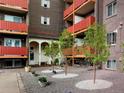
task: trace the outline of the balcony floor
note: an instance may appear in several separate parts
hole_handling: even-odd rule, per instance
[[[4,56],[0,56],[0,59],[13,58],[29,58],[27,56],[23,56],[13,55],[2,55]]]
[[[29,11],[26,9],[22,9],[21,7],[17,7],[13,6],[5,5],[0,4],[0,10],[10,11],[14,12],[23,13],[27,13]]]
[[[9,34],[22,35],[28,35],[28,33],[22,32],[18,32],[5,30],[0,30],[0,33]]]

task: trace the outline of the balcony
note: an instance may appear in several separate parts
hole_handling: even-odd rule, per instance
[[[76,12],[78,14],[85,14],[89,12],[94,9],[95,0],[75,0],[75,2],[69,7],[64,11],[64,19],[65,19],[71,15],[73,14],[71,13]],[[74,11],[73,11],[73,7],[74,7]]]
[[[88,51],[92,50],[88,47],[85,47],[81,46],[79,47],[75,47],[74,49],[72,48],[67,48],[63,50],[64,55],[70,57],[74,56],[75,57],[85,57],[85,54],[83,50],[84,50],[84,49]]]
[[[22,34],[26,35],[28,32],[28,28],[27,24],[23,23],[10,22],[8,21],[0,20],[0,33],[4,33],[13,34],[20,34],[24,35]]]
[[[0,0],[0,8],[5,10],[16,11],[20,11],[18,10],[25,12],[29,11],[28,10],[28,0]]]
[[[16,57],[20,57],[18,58],[22,57],[27,56],[28,52],[27,48],[25,47],[12,47],[0,46],[0,58],[3,57],[13,57],[11,56]]]
[[[81,33],[84,29],[86,32],[85,28],[86,29],[90,26],[95,22],[95,17],[91,16],[90,16],[85,19],[76,24],[75,24],[67,29],[69,32],[74,33],[80,32],[81,30]],[[74,28],[74,32],[73,31]],[[74,27],[73,28],[73,26],[74,26]]]

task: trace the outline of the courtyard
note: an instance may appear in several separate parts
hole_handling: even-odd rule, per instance
[[[47,86],[45,87],[41,87],[40,84],[38,83],[38,81],[37,81],[37,77],[34,76],[31,74],[31,72],[27,73],[27,72],[24,72],[24,69],[19,69],[17,70],[17,69],[11,69],[10,71],[9,69],[4,69],[4,70],[1,70],[1,72],[0,72],[0,77],[2,78],[3,75],[5,77],[5,74],[7,74],[7,77],[10,77],[12,81],[13,80],[14,81],[15,80],[15,81],[18,81],[18,78],[20,77],[20,79],[19,80],[21,80],[22,84],[17,84],[18,86],[16,87],[15,85],[16,85],[16,83],[19,83],[19,82],[10,82],[10,84],[7,85],[14,85],[14,86],[11,86],[11,87],[15,87],[13,89],[15,88],[16,91],[18,91],[18,90],[16,90],[17,89],[17,87],[19,88],[19,91],[22,91],[23,88],[23,92],[20,93],[123,93],[124,90],[124,82],[123,79],[124,79],[124,73],[118,72],[117,71],[109,71],[109,70],[97,70],[97,79],[102,79],[103,80],[109,81],[112,82],[114,84],[110,88],[106,88],[106,89],[97,89],[97,90],[84,90],[84,89],[80,89],[76,87],[75,86],[79,82],[84,80],[89,80],[94,78],[92,78],[93,77],[93,71],[92,70],[89,70],[87,68],[83,68],[83,67],[70,67],[68,68],[68,73],[75,73],[78,74],[78,76],[72,78],[66,78],[66,79],[56,79],[56,78],[52,78],[53,75],[56,75],[52,73],[43,73],[41,71],[46,70],[46,69],[51,69],[51,67],[37,67],[37,68],[36,67],[31,70],[36,71],[36,73],[38,73],[40,76],[44,76],[47,77],[48,80],[51,83]],[[6,86],[5,84],[4,86],[6,86],[6,88],[3,87],[3,85],[5,82],[8,82],[5,78],[4,79],[0,80],[0,89],[3,89],[1,90],[0,93],[8,93],[4,91],[4,92],[1,91],[5,89],[6,91],[12,90],[12,88]],[[59,72],[57,74],[63,73],[63,72]],[[13,93],[19,93],[19,92],[14,92],[12,91]],[[16,74],[16,75],[13,75],[13,74]],[[21,85],[21,88],[20,88],[20,85]],[[9,73],[8,75],[7,73]],[[15,83],[15,85],[13,83]],[[22,88],[22,86],[24,87]]]

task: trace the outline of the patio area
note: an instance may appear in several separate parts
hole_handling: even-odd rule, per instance
[[[39,76],[46,76],[47,78],[50,83],[50,85],[41,88],[41,87],[36,78],[37,77],[34,77],[31,73],[21,72],[20,73],[21,77],[25,87],[25,91],[28,93],[123,93],[124,89],[124,80],[123,82],[124,77],[124,73],[122,73],[115,71],[101,70],[97,70],[97,79],[100,79],[108,81],[113,83],[113,85],[109,88],[104,89],[90,90],[85,90],[77,88],[76,85],[79,82],[85,80],[89,80],[93,79],[93,72],[92,70],[88,71],[87,68],[79,67],[69,67],[68,69],[68,73],[75,73],[79,75],[76,77],[71,78],[61,79],[52,78],[53,75],[56,75],[52,73],[42,73],[42,71],[47,69],[51,69],[51,67],[41,67],[39,68],[33,68],[33,71],[37,71],[35,72],[41,75]],[[58,72],[57,74],[60,74],[65,72]]]

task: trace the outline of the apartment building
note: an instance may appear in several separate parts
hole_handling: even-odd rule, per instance
[[[70,48],[66,50],[68,50],[67,55],[69,55],[68,58],[74,58],[75,63],[76,62],[83,61],[85,62],[85,55],[84,53],[79,51],[77,47],[82,47],[82,43],[84,36],[85,38],[84,32],[87,31],[88,27],[93,24],[96,23],[104,24],[106,28],[107,32],[107,40],[110,47],[110,55],[106,64],[104,64],[104,68],[106,69],[115,70],[122,69],[123,63],[123,50],[122,45],[124,37],[123,26],[124,15],[123,11],[124,5],[123,6],[124,1],[122,0],[30,0],[30,2],[26,0],[0,0],[0,68],[3,67],[20,67],[25,65],[27,60],[28,60],[30,65],[35,65],[50,64],[52,60],[48,57],[44,55],[43,48],[47,45],[48,45],[53,41],[57,40],[60,34],[63,30],[63,27],[67,29],[70,33],[71,32],[75,39],[75,47],[74,49]],[[29,48],[29,54],[28,51],[28,46]],[[64,23],[63,25],[63,21],[64,19]],[[28,26],[29,24],[29,28],[28,30]],[[28,41],[27,43],[26,45],[26,41]],[[28,58],[29,55],[29,60]]]
[[[29,9],[29,45],[29,65],[39,65],[43,66],[45,64],[51,64],[51,59],[48,57],[44,55],[44,53],[43,48],[47,45],[48,45],[53,41],[57,41],[60,34],[63,30],[63,7],[64,3],[63,0],[30,0]]]
[[[85,63],[86,62],[85,59],[85,55],[84,53],[79,51],[78,48],[78,47],[82,47],[83,37],[84,39],[85,35],[84,32],[87,31],[88,27],[95,23],[96,19],[95,18],[96,14],[95,12],[96,8],[95,10],[96,4],[96,0],[65,0],[65,5],[64,16],[65,28],[70,32],[71,32],[75,39],[75,48],[72,49],[72,48],[67,49],[67,51],[68,51],[66,55],[69,55],[66,57],[71,58],[72,58],[75,60],[71,62],[77,63],[75,62],[81,62]]]
[[[103,24],[105,24],[107,32],[107,37],[108,43],[110,46],[110,55],[107,62],[104,67],[107,69],[114,70],[121,70],[123,66],[123,54],[124,56],[123,51],[124,53],[122,46],[124,38],[124,24],[123,26],[124,22],[124,11],[123,13],[124,5],[124,1],[122,0],[102,0],[103,2]]]
[[[65,6],[64,15],[65,27],[66,27],[68,31],[72,33],[76,39],[77,43],[76,47],[81,46],[80,40],[84,38],[85,37],[84,32],[88,30],[86,29],[95,22],[95,23],[104,24],[106,28],[107,34],[107,41],[109,46],[110,54],[110,55],[107,62],[103,64],[103,68],[105,69],[114,70],[122,70],[123,64],[123,60],[124,50],[122,46],[124,38],[124,31],[123,33],[124,27],[124,15],[123,11],[124,7],[124,1],[122,0],[65,0]],[[71,52],[67,52],[69,56],[67,57],[70,58],[74,58],[76,63],[77,58],[79,62],[80,59],[85,59],[85,53],[83,57],[83,52],[79,52],[78,50],[74,49],[74,53],[71,48],[67,50]]]
[[[25,65],[26,63],[27,58],[28,50],[26,46],[26,40],[28,33],[27,15],[28,11],[28,1],[26,0],[0,0],[0,68],[16,67],[20,67]]]

